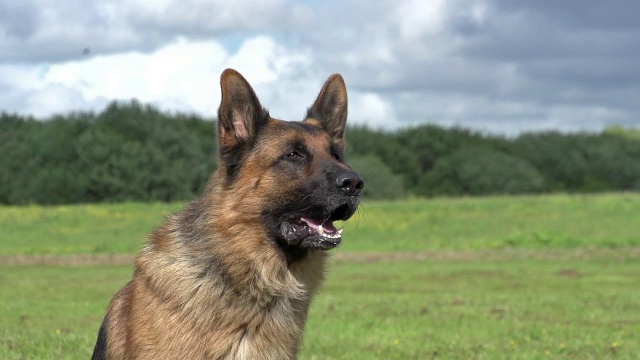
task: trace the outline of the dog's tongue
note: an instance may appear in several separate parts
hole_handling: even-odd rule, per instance
[[[304,217],[300,217],[301,221],[305,222],[308,226],[315,229],[321,234],[325,233],[332,234],[338,231],[334,226],[332,222],[328,220],[324,222],[324,223],[318,220],[310,218]]]

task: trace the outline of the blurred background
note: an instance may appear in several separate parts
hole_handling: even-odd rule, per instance
[[[639,5],[632,1],[429,1],[195,1],[24,1],[5,1],[0,4],[0,150],[4,155],[0,165],[0,204],[93,202],[107,200],[184,200],[198,194],[215,164],[212,125],[220,100],[219,75],[227,67],[237,68],[249,81],[272,116],[289,120],[301,120],[325,79],[332,73],[342,73],[347,82],[350,100],[349,158],[370,180],[366,197],[393,198],[408,195],[420,196],[568,191],[583,192],[640,189],[640,101],[640,24],[634,16]]]

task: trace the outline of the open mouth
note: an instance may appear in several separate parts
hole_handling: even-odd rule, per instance
[[[342,239],[342,229],[338,229],[334,226],[332,221],[328,219],[316,219],[309,217],[302,216],[291,220],[282,222],[280,226],[280,230],[282,235],[289,245],[298,245],[303,247],[316,248],[326,250],[331,249],[339,245]]]

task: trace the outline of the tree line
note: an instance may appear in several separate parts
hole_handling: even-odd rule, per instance
[[[101,113],[78,112],[54,116],[42,122],[31,117],[0,113],[0,204],[51,204],[117,201],[172,201],[189,199],[201,194],[209,176],[215,168],[215,124],[212,120],[193,115],[163,112],[151,106],[133,102],[113,102]],[[562,133],[553,131],[524,134],[511,138],[485,134],[462,128],[446,128],[428,124],[390,132],[362,127],[350,127],[347,132],[347,161],[365,180],[364,197],[393,199],[408,196],[445,196],[542,193],[558,192],[640,191],[640,130],[612,127],[598,133]]]

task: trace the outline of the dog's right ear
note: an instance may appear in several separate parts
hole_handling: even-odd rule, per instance
[[[228,177],[233,178],[237,172],[244,154],[253,144],[256,136],[261,127],[266,123],[269,116],[268,112],[261,106],[253,89],[240,73],[232,69],[226,69],[222,74],[220,79],[222,98],[221,104],[218,110],[218,141],[219,153],[226,168]]]
[[[239,146],[244,146],[252,143],[259,129],[265,124],[268,117],[268,113],[260,104],[255,92],[245,78],[235,70],[231,69],[227,69],[222,73],[220,81],[222,96],[221,104],[218,110],[218,141],[221,152],[223,155],[233,150]]]

